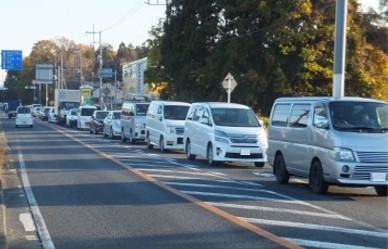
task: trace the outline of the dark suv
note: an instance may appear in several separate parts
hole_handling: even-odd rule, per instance
[[[89,123],[89,132],[97,134],[99,132],[103,130],[103,122],[104,118],[108,115],[109,111],[97,110],[93,112],[93,114]]]

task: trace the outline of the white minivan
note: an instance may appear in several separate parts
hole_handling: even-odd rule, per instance
[[[346,97],[339,98],[327,97],[291,97],[287,98],[278,98],[274,103],[271,111],[268,132],[268,162],[272,167],[278,183],[287,184],[291,175],[293,175],[309,179],[309,185],[315,193],[323,194],[327,192],[329,185],[373,186],[378,195],[386,196],[388,187],[388,106],[386,102],[366,98]]]
[[[78,130],[82,130],[89,129],[89,124],[92,116],[94,112],[97,108],[96,106],[88,105],[83,105],[79,107],[79,111],[77,119],[77,128]]]
[[[173,101],[152,101],[149,106],[146,116],[146,141],[148,149],[152,149],[154,145],[159,146],[160,152],[165,152],[166,149],[177,150],[184,150],[183,140],[184,124],[188,109],[189,109],[190,105],[189,103]]]
[[[209,165],[213,165],[219,162],[238,162],[253,163],[257,167],[263,167],[267,160],[266,152],[267,150],[267,136],[262,124],[250,107],[241,104],[218,102],[205,102],[203,103],[193,103],[188,112],[185,123],[184,139],[186,156],[189,160],[193,160],[198,156],[206,158]]]

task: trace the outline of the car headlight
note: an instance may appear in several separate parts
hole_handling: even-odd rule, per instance
[[[175,127],[173,126],[167,126],[167,132],[170,133],[175,133]]]
[[[215,130],[214,133],[214,137],[215,141],[225,143],[229,143],[228,137],[227,133],[224,132],[219,130]]]
[[[355,158],[353,153],[352,150],[345,148],[336,147],[334,150],[335,155],[335,159],[338,161],[344,161],[351,162],[355,161]]]
[[[114,122],[113,121],[112,126],[115,130],[120,130],[121,128],[119,123],[118,122]]]
[[[144,123],[135,123],[135,127],[139,129],[142,129],[144,127]]]

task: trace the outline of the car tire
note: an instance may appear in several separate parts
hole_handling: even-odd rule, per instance
[[[110,139],[114,139],[112,127],[111,129],[110,127],[109,132],[109,137]]]
[[[312,189],[314,193],[321,194],[326,194],[329,186],[329,184],[324,180],[323,175],[323,170],[320,162],[316,160],[316,161],[313,162],[311,168],[310,167],[309,182],[310,188]]]
[[[287,184],[289,180],[290,176],[289,172],[287,171],[283,156],[280,154],[278,154],[275,159],[273,167],[273,172],[275,176],[278,183],[283,184]]]
[[[378,186],[374,186],[375,190],[376,193],[380,196],[387,196],[388,194],[388,186],[386,185],[380,185]]]
[[[150,135],[147,135],[146,140],[146,145],[147,149],[153,149],[153,146],[150,141],[149,136]]]
[[[161,135],[159,142],[159,148],[161,153],[165,153],[166,151],[165,147],[164,146],[164,140],[162,136]]]
[[[129,131],[129,143],[134,145],[135,143],[136,145],[136,141],[133,136],[132,131]]]
[[[214,161],[214,156],[212,144],[209,144],[207,148],[207,157],[208,165],[213,166],[217,165],[217,161]]]
[[[121,140],[124,144],[125,143],[127,139],[126,138],[124,134],[124,132],[122,129],[121,136]]]
[[[265,164],[264,162],[254,162],[255,167],[262,168],[266,165]]]
[[[191,154],[191,147],[190,140],[187,140],[186,142],[186,146],[185,150],[186,152],[186,156],[188,160],[194,160],[196,156],[197,155]]]

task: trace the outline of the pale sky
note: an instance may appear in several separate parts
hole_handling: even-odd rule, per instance
[[[161,18],[165,18],[165,0],[113,0],[109,1],[75,0],[7,0],[0,2],[0,16],[1,20],[0,37],[0,50],[22,50],[23,56],[24,57],[29,55],[34,44],[41,40],[54,40],[58,38],[64,37],[79,44],[92,44],[93,40],[93,35],[89,34],[87,36],[86,31],[92,32],[94,24],[94,32],[102,31],[102,43],[108,43],[113,46],[115,50],[122,41],[126,44],[140,45],[150,38],[148,33],[152,26],[156,26]],[[358,0],[372,6],[377,6],[378,0]],[[0,87],[5,79],[5,71],[0,70]],[[148,2],[154,3],[158,2],[163,4],[159,6],[145,4]],[[97,33],[94,37],[95,42],[99,42],[99,36]]]

